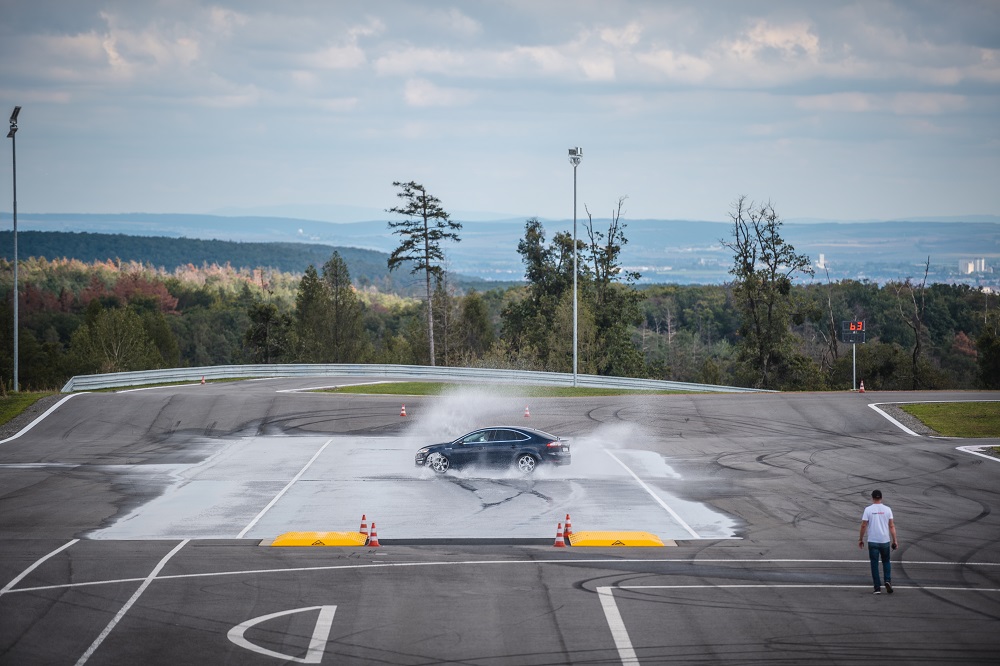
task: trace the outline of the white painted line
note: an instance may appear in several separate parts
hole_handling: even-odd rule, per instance
[[[334,439],[332,438],[327,440],[324,444],[313,456],[306,464],[286,485],[251,521],[235,538],[243,538],[248,531],[260,520],[301,477],[322,453],[325,449]]]
[[[904,403],[870,403],[868,406],[878,413],[893,424],[908,434],[919,437],[919,434],[908,428],[878,407],[878,405],[885,404],[906,404]]]
[[[597,591],[622,664],[631,664],[638,665],[639,663],[626,628],[616,604],[611,587],[598,587]]]
[[[79,541],[79,539],[74,539],[37,560],[36,562],[32,564],[0,590],[0,596],[7,593],[29,574],[48,559],[68,548]]]
[[[321,663],[332,626],[335,612],[337,607],[333,605],[324,605],[292,609],[273,613],[248,620],[234,627],[228,632],[227,637],[233,643],[248,650],[276,658],[300,663],[313,664]],[[274,618],[297,613],[312,611],[318,609],[319,613],[305,657],[297,657],[270,650],[252,643],[244,637],[246,630],[258,624]]]
[[[558,564],[563,565],[581,564],[586,565],[616,563],[644,563],[659,564],[672,563],[693,565],[704,564],[732,564],[737,565],[760,564],[848,564],[853,567],[869,564],[869,560],[804,560],[782,559],[749,560],[741,559],[703,559],[693,560],[654,558],[644,559],[600,558],[593,559],[561,558],[555,559],[444,561],[418,562],[374,563],[267,569],[233,570],[202,573],[178,574],[158,577],[158,581],[180,580],[229,576],[321,572],[348,570],[387,568],[413,568],[435,566],[520,565]],[[33,592],[136,582],[143,580],[139,578],[115,579],[12,589],[7,594]],[[900,562],[908,567],[919,566],[987,567],[1000,567],[1000,563],[975,562],[919,561]]]
[[[653,499],[671,515],[693,538],[698,539],[702,538],[689,525],[646,484],[627,466],[616,456],[608,449],[603,450],[622,466]]]
[[[763,588],[814,589],[864,589],[869,590],[873,587],[869,584],[854,585],[820,584],[720,584],[716,585],[708,584],[701,584],[697,585],[650,585],[646,586],[640,585],[621,585],[616,588],[625,590],[638,589],[642,590],[651,589],[714,589]],[[903,587],[899,585],[893,585],[894,590],[908,589],[913,590],[987,592],[1000,592],[1000,588],[953,587],[945,586],[926,586],[918,585]]]
[[[1000,458],[980,452],[979,449],[986,448],[991,448],[989,444],[984,446],[964,446],[956,447],[957,450],[982,457],[995,462],[1000,462]]]
[[[358,386],[363,386],[383,384],[398,383],[393,381],[385,380],[377,380],[379,381],[363,382],[348,384],[342,384],[322,386],[289,389],[277,390],[276,393],[290,393],[307,392],[331,389],[335,389]]]
[[[76,663],[76,666],[81,666],[85,664],[126,613],[156,577],[173,555],[186,545],[189,540],[185,539],[176,546],[164,557],[160,561],[130,598]]]
[[[77,395],[81,395],[80,392],[68,395],[52,406],[37,418],[16,434],[4,440],[0,441],[0,444],[9,442],[20,437],[26,433],[48,416],[64,403]]]

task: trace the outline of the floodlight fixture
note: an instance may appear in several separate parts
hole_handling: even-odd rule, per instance
[[[15,134],[17,130],[17,120],[19,113],[21,109],[21,106],[15,106],[15,107],[10,117],[10,129],[7,138],[13,139]]]

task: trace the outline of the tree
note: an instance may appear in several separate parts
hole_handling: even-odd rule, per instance
[[[915,286],[909,277],[902,283],[894,284],[900,317],[903,321],[912,331],[914,335],[914,345],[911,353],[912,371],[912,389],[917,390],[921,385],[920,371],[920,361],[925,333],[924,319],[927,305],[926,298],[926,284],[930,266],[930,257],[928,256],[925,266],[924,278],[919,287]],[[909,300],[907,311],[904,312],[903,300]],[[908,295],[909,299],[904,299],[904,292]]]
[[[364,329],[364,315],[362,306],[355,294],[347,264],[336,250],[323,267],[323,280],[326,284],[330,301],[330,321],[332,362],[339,363],[356,363],[364,361],[367,351],[367,341]]]
[[[268,364],[278,362],[286,352],[289,334],[292,327],[292,321],[290,315],[279,312],[277,306],[269,302],[257,301],[252,303],[248,310],[250,325],[244,336],[244,344],[251,362]]]
[[[305,363],[325,363],[330,361],[331,333],[329,324],[330,320],[330,301],[327,286],[320,278],[314,266],[309,264],[300,282],[296,297],[295,318],[295,330],[298,340],[298,361]]]
[[[477,356],[481,356],[492,346],[494,338],[493,326],[490,320],[488,309],[484,300],[475,290],[471,290],[462,300],[459,322],[460,342],[463,352]]]
[[[779,235],[782,222],[770,202],[758,205],[741,195],[733,206],[730,217],[733,222],[733,239],[720,241],[734,253],[734,264],[729,272],[734,276],[733,291],[741,316],[739,351],[741,359],[752,372],[751,384],[759,388],[775,388],[778,384],[777,370],[788,366],[794,355],[791,349],[792,279],[795,273],[814,274],[808,257],[799,253]]]
[[[435,365],[432,277],[440,277],[443,272],[441,265],[444,258],[440,243],[445,240],[461,241],[457,233],[461,228],[461,224],[451,220],[449,214],[442,208],[440,200],[428,194],[423,186],[412,181],[405,183],[396,181],[392,184],[401,190],[396,195],[403,203],[386,211],[405,217],[403,221],[389,221],[389,226],[393,233],[401,237],[401,243],[388,258],[388,267],[391,272],[407,261],[413,261],[412,274],[424,272],[427,310],[427,329],[430,365]]]
[[[983,388],[990,389],[1000,389],[1000,314],[994,312],[989,314],[981,332],[976,341],[980,378]]]
[[[619,261],[623,246],[628,242],[624,232],[626,226],[621,218],[626,197],[622,195],[612,213],[607,232],[595,229],[590,209],[584,206],[588,217],[586,228],[588,240],[585,256],[593,270],[593,309],[601,353],[597,370],[600,374],[616,376],[640,376],[645,369],[642,352],[632,343],[629,328],[641,319],[640,304],[644,296],[631,287],[641,276],[638,272],[625,270]]]
[[[154,369],[162,366],[162,357],[145,330],[141,317],[130,308],[116,308],[104,309],[94,308],[92,317],[73,334],[71,348],[84,370],[105,373]]]

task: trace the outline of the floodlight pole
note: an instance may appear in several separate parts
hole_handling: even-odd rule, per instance
[[[12,142],[13,205],[13,312],[14,320],[13,343],[13,381],[12,388],[15,393],[19,391],[19,358],[18,331],[19,327],[18,308],[19,295],[18,282],[18,260],[17,227],[16,173],[16,145],[15,136],[17,129],[17,120],[21,107],[16,105],[10,117],[10,128],[7,136]]]
[[[577,168],[582,159],[582,147],[569,148],[569,160],[573,167],[573,182],[574,186],[573,203],[573,386],[577,387],[578,357],[578,321],[577,266]]]
[[[857,391],[856,366],[856,343],[852,343],[852,390]]]

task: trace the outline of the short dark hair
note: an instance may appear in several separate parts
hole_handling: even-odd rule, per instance
[[[874,499],[882,499],[882,492],[877,489],[872,491],[871,496]]]

